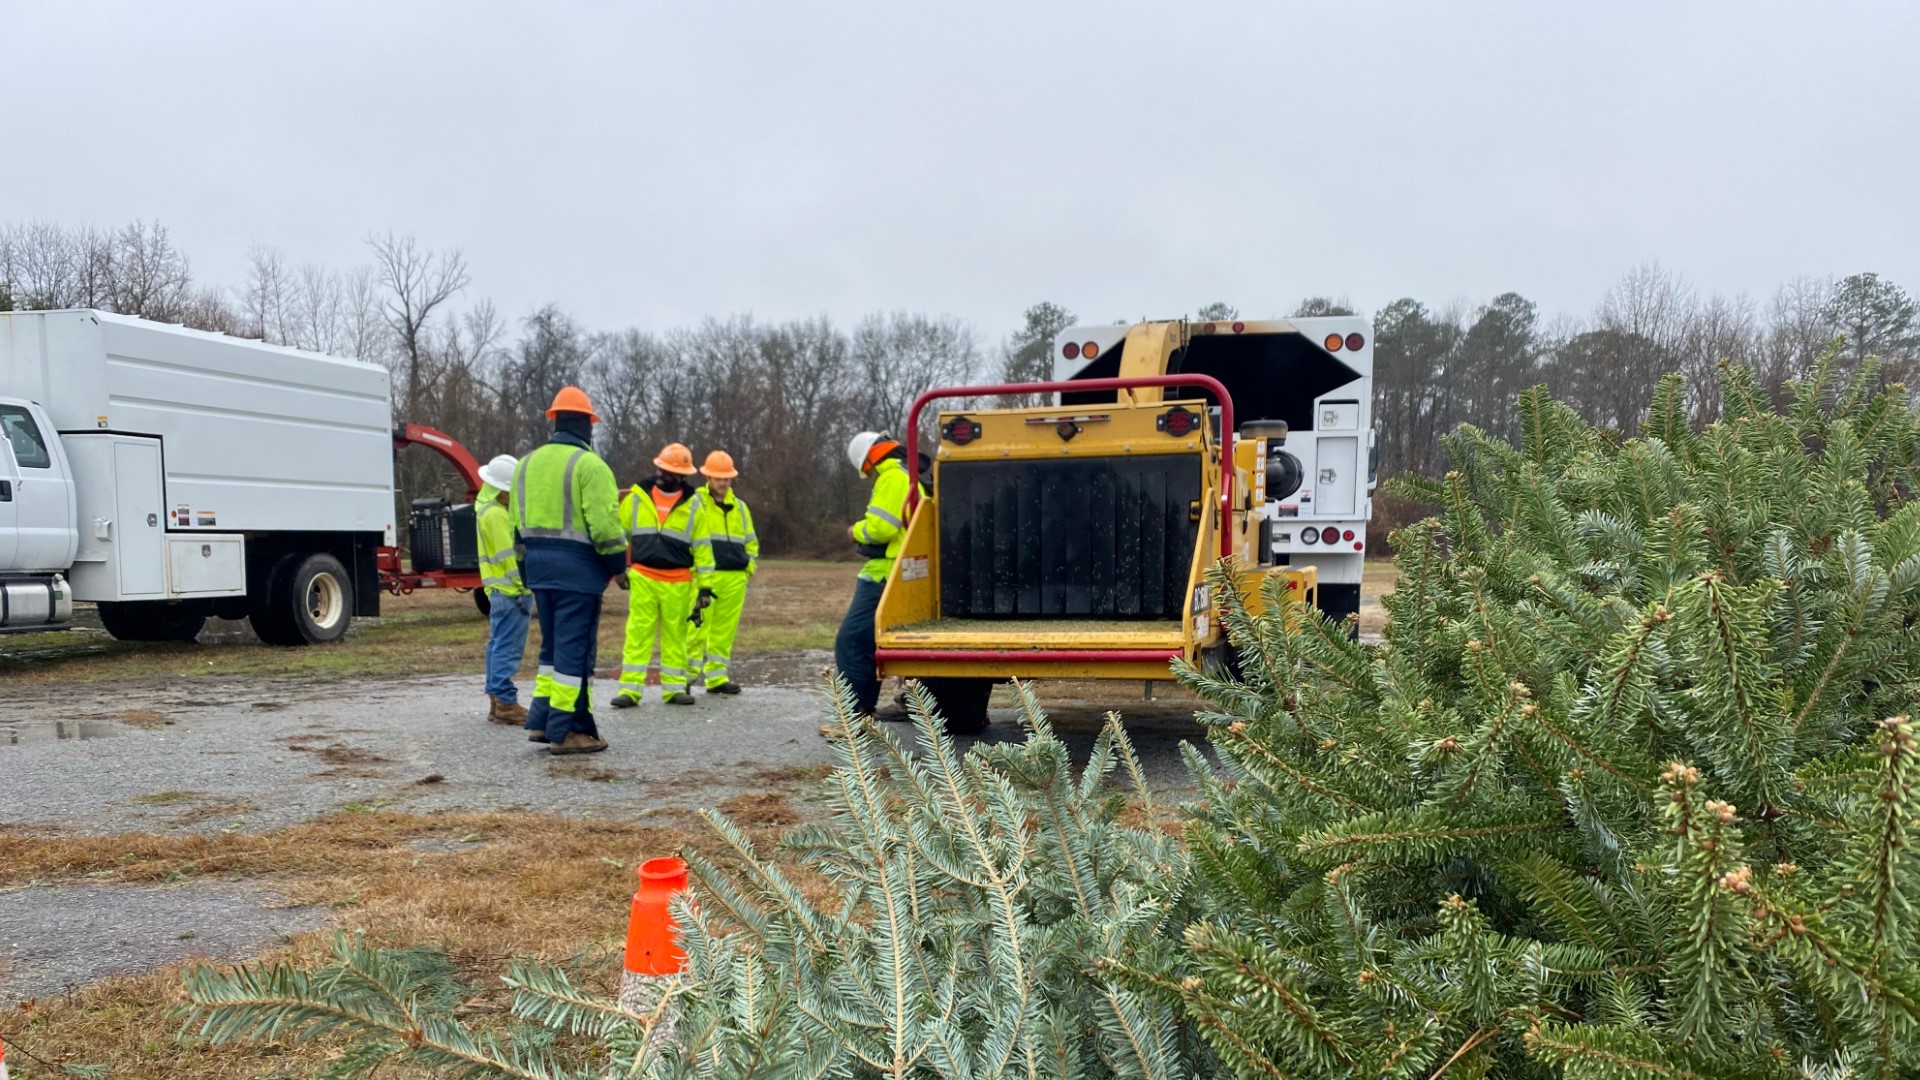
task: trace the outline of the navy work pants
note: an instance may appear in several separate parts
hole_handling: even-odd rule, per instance
[[[881,688],[875,658],[875,615],[885,584],[861,578],[857,580],[852,600],[840,627],[835,646],[836,668],[852,689],[856,713],[871,714],[875,711]]]
[[[541,635],[540,663],[533,702],[525,726],[530,731],[544,731],[550,743],[559,744],[573,731],[597,738],[597,728],[592,711],[591,684],[597,657],[597,640],[602,601],[601,594],[535,588],[534,592]]]

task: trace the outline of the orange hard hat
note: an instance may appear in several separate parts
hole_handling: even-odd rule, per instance
[[[700,470],[705,475],[711,478],[728,479],[737,477],[738,473],[731,455],[721,449],[710,452]]]
[[[664,447],[653,463],[662,470],[683,475],[693,475],[697,471],[693,464],[691,451],[683,444],[673,443]]]
[[[545,415],[552,420],[561,412],[583,413],[589,416],[591,421],[597,423],[600,419],[594,410],[588,395],[582,390],[573,386],[565,386],[556,395]]]

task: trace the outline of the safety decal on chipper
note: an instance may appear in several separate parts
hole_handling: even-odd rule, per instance
[[[900,565],[900,575],[903,580],[913,581],[926,579],[930,575],[929,560],[927,556],[913,556],[902,559]]]

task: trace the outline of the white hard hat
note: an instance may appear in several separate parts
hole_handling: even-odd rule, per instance
[[[866,458],[874,444],[882,438],[881,432],[864,431],[853,436],[847,447],[847,453],[850,463],[863,474],[866,470]]]
[[[483,482],[502,491],[509,491],[512,487],[514,474],[518,464],[517,457],[503,454],[495,457],[480,468],[479,475]]]

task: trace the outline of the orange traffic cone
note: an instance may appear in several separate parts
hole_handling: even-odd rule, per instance
[[[630,974],[652,976],[676,974],[684,969],[686,957],[673,938],[678,927],[668,907],[672,896],[687,889],[689,869],[680,858],[655,858],[642,863],[638,872],[639,886],[632,903],[623,968]]]

